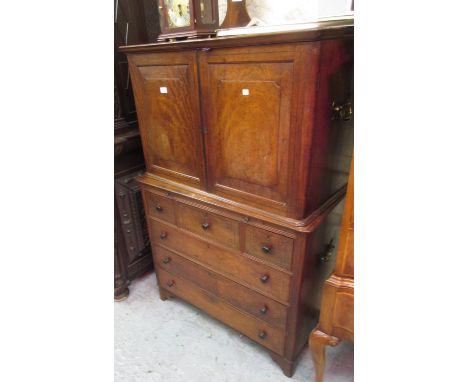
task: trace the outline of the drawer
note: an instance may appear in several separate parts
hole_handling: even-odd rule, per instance
[[[153,253],[156,266],[169,272],[180,276],[196,284],[200,287],[212,293],[248,313],[270,324],[284,328],[286,324],[287,308],[283,305],[233,281],[202,266],[161,247],[157,247]]]
[[[270,262],[274,263],[289,270],[291,269],[293,246],[293,239],[255,227],[250,226],[246,226],[245,231],[245,251],[249,254]]]
[[[146,214],[157,219],[161,219],[171,223],[175,224],[175,220],[174,203],[172,199],[164,197],[164,196],[146,191],[144,193],[146,204]]]
[[[229,247],[239,249],[239,222],[198,208],[187,206],[183,204],[177,203],[177,208],[178,224],[179,226],[200,236],[220,243]]]
[[[289,299],[290,279],[290,275],[286,273],[268,266],[246,257],[235,251],[213,245],[181,230],[154,220],[150,219],[152,244],[162,246],[170,250],[173,250],[186,256],[204,265],[206,265],[228,277],[233,279],[267,295],[279,301],[287,303]]]
[[[171,274],[159,269],[158,272],[158,281],[160,286],[195,306],[201,309],[215,318],[237,330],[265,347],[282,356],[284,352],[285,335],[283,331],[240,311],[221,299],[206,291],[200,288],[193,283],[180,277]]]

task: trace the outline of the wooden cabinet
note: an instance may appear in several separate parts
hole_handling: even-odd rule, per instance
[[[334,272],[331,276],[325,283],[319,324],[311,334],[309,339],[309,343],[315,367],[316,378],[316,382],[323,382],[325,363],[325,345],[336,346],[341,339],[346,340],[354,341],[354,172],[352,163],[345,208],[340,235],[336,266]]]
[[[132,80],[147,169],[139,181],[142,186],[155,267],[161,298],[178,296],[239,331],[265,347],[287,375],[292,376],[294,363],[306,344],[310,332],[317,324],[323,283],[333,263],[328,244],[337,238],[340,215],[338,206],[345,193],[351,141],[344,139],[345,132],[339,123],[331,124],[334,95],[346,93],[347,81],[336,81],[337,75],[352,59],[353,25],[348,21],[334,24],[323,23],[316,29],[292,33],[208,39],[126,47]],[[344,163],[345,171],[337,170],[336,162]]]

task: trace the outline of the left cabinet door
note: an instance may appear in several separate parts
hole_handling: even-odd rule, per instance
[[[128,57],[144,153],[148,172],[157,176],[198,188],[204,188],[204,165],[199,107],[199,95],[197,75],[196,52],[178,52],[177,54],[171,53],[145,54],[130,54]]]

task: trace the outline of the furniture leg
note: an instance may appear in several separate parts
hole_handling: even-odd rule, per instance
[[[167,290],[160,287],[159,286],[160,299],[163,301],[165,301],[170,298],[173,297],[173,294],[168,291]]]
[[[293,362],[282,357],[274,353],[270,352],[269,353],[274,362],[278,364],[282,370],[285,376],[290,377],[292,377],[294,364]]]
[[[129,283],[127,280],[122,286],[115,288],[114,289],[114,301],[115,301],[119,302],[124,300],[128,297],[129,293],[129,289],[128,287]]]
[[[335,346],[339,343],[339,339],[333,336],[331,336],[318,330],[314,330],[310,335],[309,340],[309,347],[311,352],[315,370],[315,382],[323,382],[324,373],[326,361],[325,345]]]

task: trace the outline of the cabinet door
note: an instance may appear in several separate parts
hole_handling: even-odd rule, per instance
[[[177,54],[169,53],[129,55],[129,61],[134,88],[137,111],[146,163],[148,172],[167,179],[199,188],[203,188],[204,180],[203,148],[201,136],[196,58],[195,52],[182,52]]]
[[[226,50],[215,50],[201,53],[201,59],[203,106],[206,128],[205,142],[208,167],[208,184],[211,192],[227,198],[243,202],[258,204],[276,211],[285,211],[287,206],[290,153],[293,74],[295,51],[291,48],[271,47],[266,49],[257,47]]]

